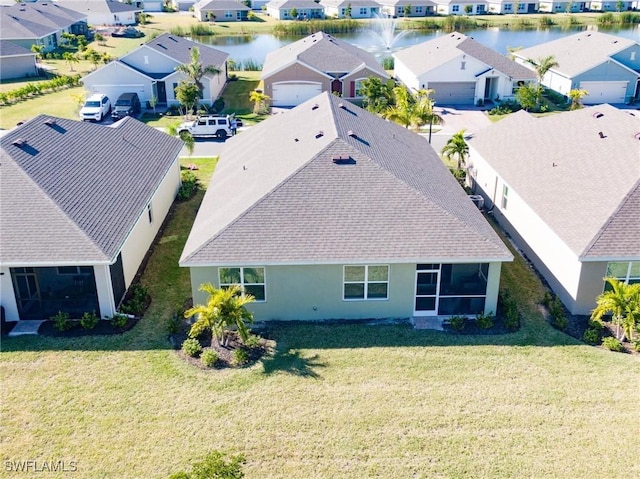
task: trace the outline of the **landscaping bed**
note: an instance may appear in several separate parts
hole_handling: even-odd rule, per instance
[[[132,318],[128,318],[123,327],[115,327],[112,320],[99,320],[96,326],[90,329],[81,328],[80,321],[71,321],[71,327],[64,331],[60,331],[55,328],[54,321],[48,320],[42,323],[38,331],[39,335],[51,337],[78,337],[100,335],[114,335],[121,334],[131,329],[136,325],[140,318],[136,317]]]

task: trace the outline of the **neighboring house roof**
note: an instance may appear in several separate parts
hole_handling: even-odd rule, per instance
[[[350,5],[352,8],[368,7],[377,8],[381,7],[379,3],[373,0],[321,0],[320,4],[327,7],[342,8],[342,7],[346,8]]]
[[[323,9],[323,7],[313,0],[272,0],[266,4],[267,7],[275,9],[294,9],[292,8],[301,9]]]
[[[430,0],[420,0],[416,1],[406,0],[376,0],[380,5],[398,7],[402,7],[408,5],[415,7],[415,6],[428,5],[433,5],[434,2]]]
[[[7,133],[0,140],[2,155],[2,169],[0,193],[0,262],[9,264],[78,263],[111,262],[117,255],[127,236],[177,157],[182,147],[181,141],[129,117],[108,126],[40,115]]]
[[[481,155],[514,192],[580,257],[591,259],[606,257],[638,257],[640,253],[640,196],[640,118],[626,111],[605,104],[537,119],[522,110],[479,131],[469,141],[470,147]]]
[[[11,6],[0,7],[0,39],[12,40],[27,39],[39,39],[55,33],[81,21],[86,21],[87,16],[53,3],[17,3]]]
[[[211,10],[212,11],[219,10],[223,10],[250,11],[251,9],[245,5],[235,0],[201,0],[194,4],[194,8],[203,11]]]
[[[511,254],[424,138],[396,124],[389,122],[326,92],[285,113],[276,115],[227,141],[179,262],[183,266],[222,264],[283,264],[422,261],[510,261]]]
[[[536,78],[535,74],[529,69],[479,43],[472,38],[457,32],[453,32],[402,50],[393,55],[417,76],[424,74],[464,54],[468,55],[485,64],[487,68],[494,69],[512,78],[524,80]]]
[[[364,65],[384,78],[388,78],[388,75],[372,54],[323,32],[318,32],[271,52],[266,56],[261,77],[266,78],[294,63],[298,62],[324,73],[349,73],[361,69]]]
[[[171,58],[180,63],[187,64],[191,62],[191,49],[195,47],[199,48],[200,54],[200,60],[203,65],[210,65],[218,67],[224,64],[229,56],[229,54],[216,49],[207,45],[196,42],[168,33],[163,33],[139,48],[148,47]],[[126,55],[121,59],[126,62]]]
[[[139,12],[143,11],[143,8],[138,8],[126,3],[114,0],[57,0],[58,3],[72,10],[90,15],[95,14],[112,14],[128,12]]]
[[[15,44],[7,40],[0,40],[0,57],[25,56],[35,56],[35,53],[30,50],[23,47]]]
[[[599,65],[608,60],[617,53],[638,43],[632,40],[612,35],[594,31],[586,31],[514,52],[515,56],[525,60],[543,58],[552,55],[559,65],[551,69],[569,78],[574,77]]]

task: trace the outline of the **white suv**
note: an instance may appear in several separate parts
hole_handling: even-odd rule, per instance
[[[224,139],[228,136],[232,134],[230,117],[226,116],[208,115],[202,115],[204,116],[199,116],[193,121],[184,122],[177,127],[178,134],[185,132],[189,132],[194,137],[216,137],[220,139]]]
[[[79,113],[81,120],[94,120],[99,122],[110,114],[111,110],[111,103],[108,97],[103,94],[92,94],[85,102]]]

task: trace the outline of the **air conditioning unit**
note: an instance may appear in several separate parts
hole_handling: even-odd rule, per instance
[[[479,210],[482,210],[484,206],[484,199],[482,195],[469,195],[469,197]]]

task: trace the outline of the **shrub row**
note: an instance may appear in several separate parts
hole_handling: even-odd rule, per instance
[[[79,86],[80,75],[74,75],[72,76],[64,75],[55,77],[50,80],[34,83],[29,83],[19,88],[4,93],[0,93],[0,104],[5,105],[11,104],[20,101],[36,96],[57,91],[63,89]]]
[[[74,327],[75,322],[71,320],[69,314],[65,312],[60,311],[49,319],[53,322],[54,329],[61,332],[68,331]],[[79,322],[81,327],[86,330],[92,330],[98,325],[99,319],[95,311],[90,312],[85,312]],[[111,319],[111,323],[114,328],[123,328],[126,324],[128,319],[127,316],[120,315],[116,315]]]
[[[547,308],[549,312],[551,319],[551,324],[556,328],[562,331],[566,329],[568,325],[568,320],[565,311],[564,306],[559,298],[551,293],[546,292],[543,299],[543,303]]]

